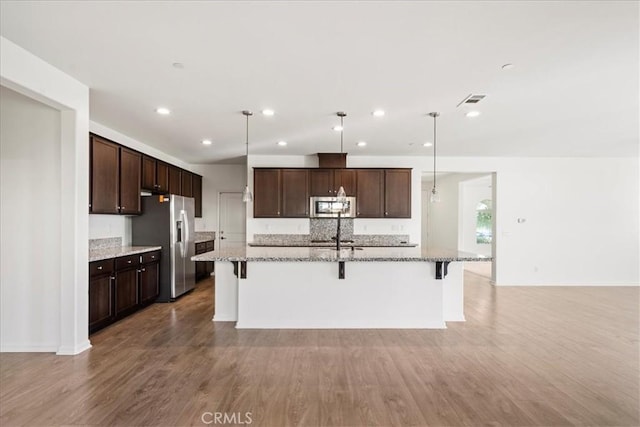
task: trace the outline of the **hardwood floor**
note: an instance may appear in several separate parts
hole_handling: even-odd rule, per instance
[[[489,285],[486,278],[467,271],[465,280],[467,322],[449,323],[447,330],[236,330],[231,323],[212,323],[212,280],[201,282],[193,293],[172,304],[156,304],[92,336],[93,349],[77,356],[60,357],[48,354],[0,354],[0,425],[42,426],[59,425],[149,425],[158,426],[203,425],[202,416],[213,423],[217,411],[220,420],[262,426],[308,425],[339,426],[410,425],[455,426],[463,425],[552,426],[578,425],[639,426],[639,289],[630,287],[528,287],[496,288]]]

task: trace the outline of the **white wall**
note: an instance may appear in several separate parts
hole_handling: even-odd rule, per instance
[[[496,171],[494,206],[496,220],[495,251],[496,262],[494,270],[496,285],[638,285],[640,281],[639,262],[640,257],[639,166],[638,158],[476,158],[447,157],[439,159],[440,170],[453,170],[463,172]],[[517,218],[524,218],[526,222],[518,223]]]
[[[411,242],[420,242],[421,230],[421,204],[420,185],[421,171],[426,163],[426,158],[422,157],[392,156],[349,156],[347,158],[347,167],[351,168],[366,167],[404,167],[413,168],[412,179],[412,217],[408,219],[354,219],[354,234],[409,234]],[[275,233],[309,234],[309,219],[265,218],[253,218],[253,203],[247,203],[247,240],[252,241],[254,234]],[[304,156],[253,156],[249,155],[249,185],[253,192],[253,167],[318,167],[318,160],[316,155]]]
[[[35,350],[56,351],[59,337],[60,275],[60,257],[58,253],[50,253],[48,248],[56,248],[60,239],[60,159],[61,155],[60,138],[61,116],[59,111],[3,87],[0,90],[0,187],[1,199],[0,216],[2,285],[0,289],[1,313],[0,329],[2,337],[3,350],[27,345]]]
[[[58,111],[53,112],[37,103],[16,97],[3,98],[2,129],[2,245],[0,281],[2,320],[0,343],[0,351],[55,351],[59,354],[76,354],[90,347],[88,336],[88,149],[89,91],[87,87],[11,42],[0,36],[0,84]],[[16,212],[10,212],[11,206],[38,207],[34,212],[20,212],[23,226],[14,226]],[[35,179],[15,169],[19,163],[29,163],[28,172],[39,179],[38,186],[34,188]],[[51,156],[45,161],[41,150]],[[53,117],[57,118],[57,126],[52,123]],[[11,177],[4,175],[9,173],[16,173]],[[4,246],[9,241],[12,247]]]
[[[195,225],[196,231],[218,231],[218,206],[219,194],[222,192],[242,192],[245,186],[246,168],[245,164],[233,164],[227,165],[223,164],[217,165],[191,165],[191,170],[203,176],[203,207],[202,218],[196,218]]]

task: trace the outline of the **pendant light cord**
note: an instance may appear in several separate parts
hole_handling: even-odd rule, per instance
[[[341,145],[341,154],[343,154],[343,136],[344,128],[343,124],[344,116],[342,115],[340,116],[341,124],[341,131],[340,135]]]
[[[433,132],[434,138],[433,145],[434,149],[433,164],[433,178],[434,185],[433,187],[435,190],[436,186],[436,119],[436,115],[433,116],[434,122]]]
[[[247,114],[246,117],[246,161],[247,173],[245,178],[246,184],[247,187],[248,185],[248,153],[249,133],[249,114]]]

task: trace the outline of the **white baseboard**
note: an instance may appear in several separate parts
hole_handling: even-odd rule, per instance
[[[238,319],[227,316],[216,316],[215,314],[212,320],[212,321],[217,322],[233,322],[238,321],[236,320]]]
[[[62,346],[57,350],[56,355],[76,355],[81,353],[87,350],[92,347],[90,342],[91,341],[87,340],[80,344],[73,346]]]

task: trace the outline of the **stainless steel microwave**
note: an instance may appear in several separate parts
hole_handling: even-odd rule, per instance
[[[341,212],[342,217],[356,217],[356,197],[346,197],[340,202],[337,197],[310,197],[310,217],[315,218],[331,218],[338,217],[338,212]]]

